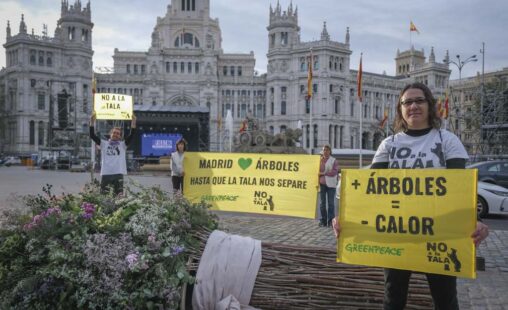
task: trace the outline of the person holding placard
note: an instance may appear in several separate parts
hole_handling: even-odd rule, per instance
[[[101,192],[104,193],[111,189],[115,195],[123,194],[123,176],[127,174],[126,153],[127,148],[133,137],[136,127],[136,117],[132,114],[131,126],[131,130],[128,136],[123,141],[121,128],[117,127],[112,128],[110,132],[110,138],[107,140],[101,139],[96,135],[94,126],[96,119],[96,115],[95,111],[91,114],[89,132],[91,138],[96,144],[100,146],[101,152]]]
[[[183,164],[184,158],[184,152],[186,151],[187,143],[185,139],[182,138],[177,141],[176,146],[176,151],[171,154],[171,172],[173,189],[175,193],[179,192],[183,195],[183,187],[184,177],[185,173]]]
[[[452,133],[441,128],[441,121],[436,112],[436,102],[430,90],[424,83],[413,83],[406,86],[401,92],[397,103],[394,127],[396,134],[387,137],[380,145],[373,159],[371,169],[464,169],[468,155],[459,138]],[[389,268],[385,268],[385,284],[384,309],[404,309],[406,302],[411,271]],[[459,309],[457,296],[456,277],[452,276],[426,273],[435,309]],[[488,235],[488,226],[478,221],[475,231],[470,235],[477,247]],[[337,237],[340,233],[341,228],[336,217],[331,224]]]
[[[332,220],[335,216],[335,195],[337,183],[339,166],[338,168],[338,162],[331,154],[331,149],[330,145],[324,145],[322,151],[319,174],[320,192],[320,207],[321,219],[319,225],[321,227],[331,226]]]

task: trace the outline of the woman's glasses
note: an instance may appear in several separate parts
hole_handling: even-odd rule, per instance
[[[428,101],[424,98],[411,98],[413,99],[408,99],[401,102],[401,106],[402,105],[406,107],[407,107],[411,106],[413,103],[417,103],[415,104],[420,105]]]

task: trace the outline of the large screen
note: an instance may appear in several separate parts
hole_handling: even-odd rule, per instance
[[[176,142],[183,137],[181,134],[154,133],[153,133],[142,133],[142,147],[141,154],[148,157],[153,156],[164,156],[169,155],[176,150]]]

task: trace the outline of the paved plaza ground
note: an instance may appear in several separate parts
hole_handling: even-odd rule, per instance
[[[508,309],[508,295],[506,291],[508,287],[508,230],[494,229],[478,250],[477,255],[485,258],[487,270],[478,272],[476,280],[458,279],[458,285],[460,305],[460,309]],[[317,220],[286,217],[268,216],[223,212],[217,212],[220,220],[220,228],[234,234],[252,237],[263,241],[299,245],[315,246],[335,248],[336,242],[331,229],[318,227]],[[0,167],[0,208],[8,207],[14,193],[22,195],[40,192],[43,185],[47,183],[52,184],[54,193],[77,193],[90,179],[90,173],[75,173],[60,171],[31,170],[25,167]],[[171,187],[169,175],[135,175],[127,177],[127,184],[137,183],[147,186],[160,186],[167,189]]]

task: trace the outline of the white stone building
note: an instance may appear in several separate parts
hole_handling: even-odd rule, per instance
[[[77,138],[88,133],[88,120],[91,109],[92,47],[92,28],[90,2],[83,8],[79,0],[70,6],[67,1],[62,1],[61,12],[53,37],[48,36],[47,30],[40,36],[28,32],[26,23],[22,14],[18,33],[14,36],[9,22],[7,23],[5,48],[7,65],[0,73],[0,153],[24,155],[37,153],[41,147],[49,146],[49,141],[53,141],[53,146],[58,147],[73,145]]]
[[[301,42],[298,9],[290,5],[284,12],[279,4],[269,8],[269,22],[266,29],[269,45],[267,74],[258,75],[255,71],[255,57],[253,52],[242,54],[229,54],[223,51],[221,32],[218,20],[210,17],[210,0],[172,0],[163,17],[158,17],[152,33],[151,45],[144,53],[118,49],[114,50],[114,69],[110,72],[96,74],[98,91],[133,95],[139,127],[138,134],[145,132],[180,132],[189,142],[191,150],[223,150],[224,121],[228,109],[232,111],[235,132],[247,115],[257,118],[266,130],[275,133],[303,124],[303,146],[310,152],[315,152],[324,144],[328,143],[334,148],[359,148],[361,134],[364,148],[374,150],[386,133],[378,127],[386,107],[389,112],[389,121],[393,120],[394,108],[400,89],[409,81],[421,81],[428,84],[436,95],[443,94],[447,86],[450,72],[447,65],[436,63],[433,49],[427,62],[423,52],[413,49],[395,53],[396,76],[363,72],[363,112],[356,100],[357,64],[350,64],[351,49],[349,28],[345,29],[343,42],[332,40],[324,24],[319,41]],[[89,17],[90,3],[83,11],[79,1],[69,8],[68,3],[63,1],[61,18],[54,38],[41,38],[26,34],[26,29],[15,36],[9,36],[5,45],[9,65],[0,75],[5,91],[4,109],[9,116],[5,141],[7,152],[24,152],[34,150],[43,143],[32,143],[30,120],[47,130],[48,104],[39,112],[36,98],[40,93],[55,96],[65,89],[78,107],[76,130],[83,130],[89,107],[91,73],[92,47],[90,43],[93,25]],[[53,53],[53,67],[41,69],[38,64],[30,65],[30,52]],[[312,49],[314,95],[310,103],[306,100],[308,65]],[[71,40],[69,32],[73,27],[79,36]],[[134,152],[139,154],[139,137],[134,143]],[[45,142],[37,139],[39,131],[35,130],[35,142]],[[359,122],[360,113],[363,117],[362,131]],[[26,106],[21,112],[13,107]],[[30,85],[30,80],[35,80],[35,88]],[[47,81],[54,81],[50,90]]]

